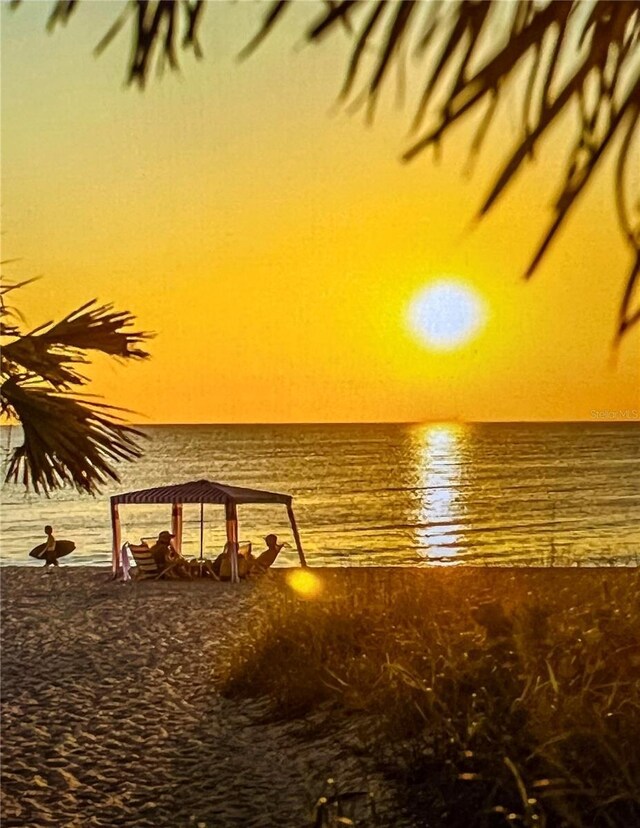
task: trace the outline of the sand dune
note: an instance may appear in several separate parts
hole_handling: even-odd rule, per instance
[[[339,778],[344,786],[382,794],[380,781],[350,747],[352,736],[344,727],[332,733],[308,720],[280,723],[265,720],[263,707],[222,698],[216,686],[232,648],[250,640],[252,613],[257,599],[255,585],[175,582],[124,584],[110,582],[106,569],[63,567],[49,575],[39,568],[6,567],[2,571],[2,606],[3,826],[105,826],[256,826],[302,826],[311,824],[313,807],[328,776]]]

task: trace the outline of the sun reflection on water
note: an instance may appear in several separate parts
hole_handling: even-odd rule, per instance
[[[456,424],[429,424],[415,431],[418,493],[415,533],[420,553],[430,560],[447,561],[456,557],[464,548],[464,516],[466,511],[462,486],[463,469],[465,450],[468,441],[467,430],[464,426]]]

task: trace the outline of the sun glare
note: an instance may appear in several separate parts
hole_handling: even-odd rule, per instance
[[[409,328],[422,343],[435,350],[452,350],[469,342],[480,330],[485,322],[486,316],[485,305],[480,295],[471,287],[460,280],[453,278],[442,278],[432,282],[415,295],[409,306],[408,313]]]
[[[317,597],[322,590],[322,581],[318,576],[306,569],[296,569],[287,573],[286,579],[290,588],[294,590],[300,597],[309,599]]]

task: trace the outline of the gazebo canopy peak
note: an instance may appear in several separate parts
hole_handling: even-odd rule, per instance
[[[203,479],[179,484],[151,488],[125,493],[117,494],[111,497],[112,505],[132,503],[169,503],[173,504],[196,503],[233,504],[279,503],[290,506],[292,499],[291,495],[229,485]]]

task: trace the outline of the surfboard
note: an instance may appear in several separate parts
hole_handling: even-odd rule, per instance
[[[76,547],[74,542],[66,540],[57,540],[55,548],[55,554],[56,558],[60,558],[69,554],[74,551]],[[44,560],[44,551],[46,547],[46,542],[33,548],[29,554],[30,557]]]

